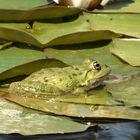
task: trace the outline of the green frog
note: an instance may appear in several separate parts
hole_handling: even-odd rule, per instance
[[[86,60],[80,65],[74,65],[62,68],[45,68],[33,73],[22,81],[12,83],[9,88],[9,92],[11,93],[23,95],[27,96],[30,95],[45,95],[49,96],[66,95],[68,94],[75,95],[83,94],[96,87],[100,85],[110,72],[110,68],[107,65],[103,64],[99,64],[97,61],[93,60]]]

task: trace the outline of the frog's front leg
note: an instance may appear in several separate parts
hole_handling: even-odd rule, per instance
[[[78,87],[74,89],[73,94],[77,95],[80,94],[78,95],[82,94],[86,94],[88,92],[86,91],[84,85],[83,87],[81,86],[82,87]]]

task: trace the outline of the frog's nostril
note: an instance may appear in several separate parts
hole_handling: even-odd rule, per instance
[[[109,67],[106,65],[105,63],[105,67]]]

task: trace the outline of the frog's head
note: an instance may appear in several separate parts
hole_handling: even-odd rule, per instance
[[[87,90],[91,89],[100,85],[110,72],[111,71],[110,67],[109,67],[105,64],[100,64],[96,61],[94,60],[86,60],[84,63],[84,65],[86,68],[85,80],[86,84]]]

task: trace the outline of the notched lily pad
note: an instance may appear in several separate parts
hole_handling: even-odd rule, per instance
[[[140,66],[140,39],[114,39],[112,45],[111,49],[111,53],[112,53],[123,60],[124,61],[133,66]]]
[[[89,42],[100,40],[105,40],[112,39],[112,37],[120,37],[123,35],[118,34],[108,30],[107,32],[106,28],[99,30],[92,28],[91,27],[90,23],[87,21],[85,17],[81,15],[76,19],[72,21],[66,22],[56,23],[38,22],[34,22],[32,28],[28,28],[29,25],[22,23],[8,23],[10,24],[5,23],[1,23],[0,26],[0,37],[7,40],[12,41],[24,42],[25,43],[31,44],[40,48],[44,48],[50,46],[68,44],[76,44],[80,43]],[[20,37],[19,35],[20,33]]]
[[[104,40],[111,39],[114,37],[120,37],[123,35],[125,35],[140,38],[140,30],[139,26],[140,22],[139,18],[139,14],[133,14],[135,15],[129,14],[99,14],[83,13],[85,14],[78,17],[78,18],[72,21],[59,23],[36,22],[34,22],[33,27],[28,29],[27,24],[21,23],[9,23],[11,24],[1,23],[0,26],[0,37],[7,40],[14,41],[23,42],[34,45],[38,47],[44,48],[44,47],[57,45],[70,44],[75,44],[79,43],[90,42],[100,40]]]

